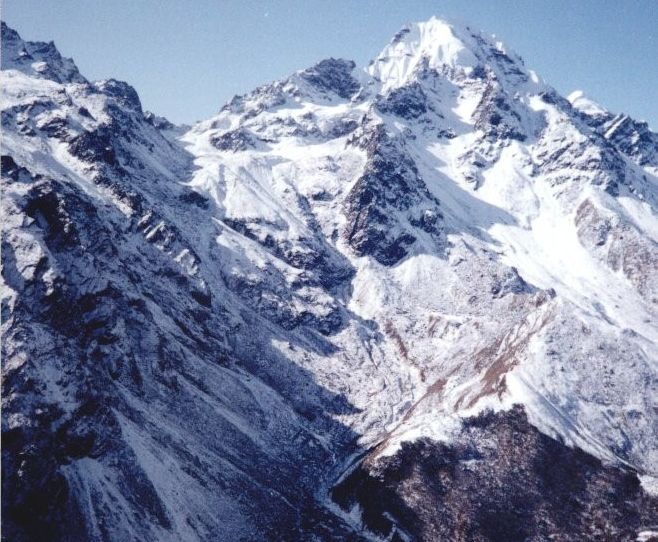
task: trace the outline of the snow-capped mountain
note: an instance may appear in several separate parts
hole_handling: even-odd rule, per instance
[[[469,28],[433,19],[404,27],[365,70],[346,60],[330,59],[230,101],[216,116],[191,127],[178,127],[144,110],[130,85],[114,80],[90,82],[51,44],[26,42],[2,23],[2,173],[3,539],[17,540],[634,540],[658,529],[658,136],[644,123],[609,112],[577,91],[565,100],[501,44]]]

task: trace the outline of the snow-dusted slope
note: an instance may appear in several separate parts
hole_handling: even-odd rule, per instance
[[[637,511],[617,515],[603,528],[572,506],[578,536],[633,536],[652,505],[629,470],[638,472],[649,487],[658,473],[658,326],[658,186],[656,137],[644,124],[612,114],[576,93],[567,101],[525,67],[520,58],[475,31],[434,19],[403,28],[365,71],[346,60],[330,59],[231,101],[214,117],[184,132],[143,110],[133,89],[117,80],[89,84],[52,46],[24,42],[3,25],[3,445],[5,508],[12,539],[32,539],[47,530],[75,539],[345,539],[382,537],[493,539],[493,530],[456,496],[453,505],[479,532],[428,523],[419,498],[442,499],[426,488],[432,476],[413,480],[415,490],[368,483],[372,471],[385,481],[393,465],[424,465],[425,458],[453,452],[436,445],[513,447],[503,436],[524,434],[525,457],[557,457],[573,480],[598,480],[579,500],[602,514],[615,505],[605,491],[621,492]],[[496,484],[547,483],[535,469],[513,471],[484,452],[479,460]],[[550,506],[562,498],[548,490],[536,536],[570,532]],[[332,501],[330,487],[340,481],[340,495]],[[380,497],[363,501],[367,486]]]

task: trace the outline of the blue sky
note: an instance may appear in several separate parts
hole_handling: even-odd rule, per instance
[[[332,0],[240,0],[3,0],[2,18],[28,40],[53,40],[64,55],[73,57],[84,75],[91,79],[112,77],[129,82],[139,91],[144,107],[177,122],[191,122],[211,116],[231,97],[331,56],[349,58],[363,66],[380,51],[403,24],[435,15],[470,24],[498,37],[525,59],[527,65],[564,94],[579,88],[612,111],[624,111],[658,129],[658,0],[523,0],[433,0],[404,1]]]

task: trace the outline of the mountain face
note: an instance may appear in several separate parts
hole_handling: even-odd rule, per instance
[[[364,71],[347,60],[330,59],[228,102],[215,117],[186,128],[144,111],[135,89],[120,81],[89,82],[50,44],[26,42],[2,23],[2,442],[3,540],[192,540],[650,540],[658,528],[658,137],[646,124],[608,111],[576,92],[565,100],[501,44],[475,31],[434,20],[404,27]]]

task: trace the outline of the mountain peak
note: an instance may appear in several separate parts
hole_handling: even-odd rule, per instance
[[[321,61],[309,68],[300,72],[300,77],[318,89],[325,92],[332,92],[344,99],[348,99],[355,94],[359,90],[360,86],[357,80],[353,77],[352,73],[355,67],[355,63],[350,60],[330,58]]]
[[[473,66],[477,64],[477,59],[458,34],[454,27],[448,23],[433,17],[428,22],[414,23],[405,26],[395,35],[393,39],[373,61],[368,70],[371,76],[383,83],[384,89],[403,86],[416,71],[426,62],[430,68],[437,68],[443,66],[454,68],[458,66]]]
[[[34,77],[51,80],[60,83],[87,83],[86,79],[81,75],[72,59],[63,57],[57,49],[53,41],[47,42],[36,42],[24,41],[17,32],[2,21],[1,25],[2,47],[2,53],[1,66],[3,70],[17,70]]]
[[[371,63],[367,71],[372,77],[381,82],[384,91],[403,86],[411,80],[418,71],[429,68],[436,71],[468,76],[477,68],[487,64],[500,78],[508,78],[511,74],[515,80],[527,81],[529,74],[525,68],[521,58],[507,50],[504,45],[493,38],[472,30],[466,26],[433,17],[427,21],[408,24],[397,33],[393,39]]]

